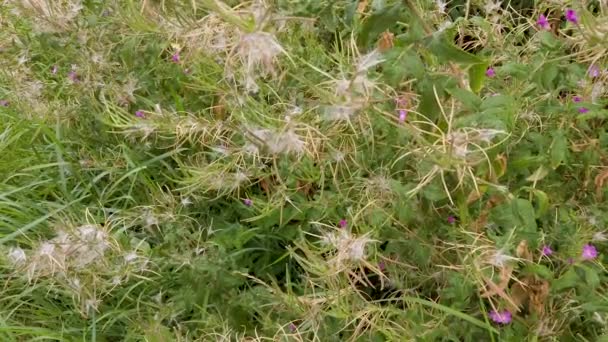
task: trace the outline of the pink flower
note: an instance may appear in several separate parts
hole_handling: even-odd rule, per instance
[[[137,110],[135,113],[135,116],[139,118],[143,118],[145,117],[145,113],[141,110]]]
[[[404,123],[406,119],[407,115],[407,110],[401,109],[399,111],[399,121],[400,123]]]
[[[297,330],[297,326],[293,323],[290,323],[289,326],[290,333],[291,331],[292,333],[296,331]]]
[[[0,106],[4,107],[8,107],[10,103],[8,102],[10,101],[4,100],[0,100]]]
[[[573,98],[573,102],[578,103],[582,101],[582,98],[579,96],[574,96]]]
[[[171,60],[175,63],[179,63],[180,61],[180,57],[179,52],[176,52],[176,53],[172,55]]]
[[[589,76],[593,78],[600,76],[600,71],[599,67],[595,65],[591,65],[588,71]]]
[[[542,29],[550,29],[550,25],[546,17],[542,14],[539,17],[539,18],[536,23]]]
[[[449,217],[448,215],[447,222],[450,224],[454,224],[456,222],[456,218],[455,217],[450,215]]]
[[[598,256],[598,252],[595,246],[594,246],[590,244],[587,244],[583,246],[582,254],[582,258],[586,260],[590,260],[594,259]]]
[[[546,245],[542,247],[542,255],[545,256],[549,256],[553,254],[554,253],[550,246]]]
[[[572,9],[567,9],[565,13],[566,20],[574,24],[578,24],[578,17],[576,12]]]
[[[68,77],[71,81],[75,83],[78,82],[78,76],[75,70],[72,70],[68,72]]]
[[[339,221],[339,225],[341,228],[345,228],[347,225],[347,221],[346,219],[342,219]]]
[[[502,312],[498,312],[498,311],[493,310],[489,312],[490,319],[491,318],[495,323],[502,324],[509,324],[512,320],[512,314],[507,310],[503,310]]]
[[[584,114],[590,111],[589,110],[589,109],[585,107],[580,107],[579,109],[578,107],[578,112],[582,114]]]
[[[243,202],[245,205],[249,207],[252,206],[253,203],[252,200],[247,198],[248,199],[244,199]]]
[[[494,69],[490,67],[490,68],[487,69],[485,75],[490,78],[495,76],[496,74]]]
[[[378,266],[380,270],[381,271],[383,272],[385,270],[386,266],[384,261],[380,261],[378,264]]]

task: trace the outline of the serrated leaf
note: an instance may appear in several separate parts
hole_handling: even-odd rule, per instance
[[[561,163],[565,161],[568,150],[568,143],[567,138],[562,131],[558,131],[555,136],[552,143],[550,155],[551,165],[552,168],[555,169],[561,165]]]
[[[429,50],[443,62],[453,62],[461,64],[470,65],[472,64],[477,65],[485,63],[483,59],[473,54],[467,52],[454,45],[451,41],[447,40],[443,34],[441,34],[432,36],[428,44]]]
[[[537,264],[528,264],[524,270],[528,273],[534,274],[544,279],[549,280],[553,279],[554,275],[552,271],[547,267],[543,265]]]
[[[585,282],[593,289],[597,288],[600,284],[601,280],[596,270],[590,267],[584,265],[580,266],[582,267],[585,273]]]
[[[446,89],[446,91],[460,102],[465,108],[470,110],[474,110],[479,108],[482,102],[479,96],[468,90],[457,87],[451,87]]]
[[[393,26],[402,17],[401,6],[399,5],[384,8],[374,13],[365,21],[359,34],[359,43],[364,46],[368,46],[372,40],[382,32]]]
[[[573,266],[563,275],[557,279],[552,282],[551,287],[554,291],[561,291],[561,290],[574,287],[578,285],[580,281],[580,278]]]

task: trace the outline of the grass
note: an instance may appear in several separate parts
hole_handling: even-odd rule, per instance
[[[229,1],[138,1],[8,0],[0,9],[0,229],[0,337],[3,341],[42,340],[73,341],[439,341],[602,341],[608,339],[606,196],[606,107],[608,8],[598,2],[470,1]],[[547,17],[550,28],[536,23],[541,14]],[[567,9],[575,10],[576,20],[563,16]]]

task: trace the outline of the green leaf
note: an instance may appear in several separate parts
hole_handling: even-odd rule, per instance
[[[566,160],[566,156],[568,151],[568,142],[567,138],[561,130],[556,132],[551,148],[550,154],[551,166],[554,170],[558,167]]]
[[[537,227],[534,208],[531,202],[527,200],[523,199],[515,199],[513,202],[513,208],[522,225],[526,232],[533,233],[537,232]]]
[[[359,35],[359,43],[363,46],[368,46],[372,40],[382,32],[391,27],[402,18],[401,6],[399,5],[385,8],[372,14],[364,23]]]
[[[468,72],[469,78],[469,84],[470,88],[474,93],[478,93],[482,89],[485,78],[485,72],[488,67],[489,63],[481,63],[479,64],[475,64],[470,67]]]
[[[434,35],[428,43],[429,50],[443,62],[455,62],[461,64],[469,65],[473,64],[477,65],[486,63],[485,61],[476,55],[469,53],[455,46],[451,41],[447,40],[443,34],[439,35]]]
[[[574,287],[578,285],[580,281],[580,278],[575,269],[572,267],[565,273],[559,278],[553,281],[550,288],[554,291],[560,291],[565,289]]]
[[[527,273],[538,275],[540,277],[547,280],[550,280],[554,278],[554,275],[552,271],[547,267],[543,265],[537,264],[529,264],[525,267],[524,271]]]
[[[457,87],[446,88],[446,91],[460,102],[466,109],[471,110],[475,110],[479,108],[482,102],[479,96],[468,90]]]
[[[540,218],[542,216],[548,211],[549,207],[549,202],[548,195],[544,192],[540,190],[536,189],[532,191],[537,200],[536,205],[536,218]]]
[[[601,280],[596,270],[590,267],[585,265],[581,265],[585,273],[585,282],[593,289],[597,288],[600,284]]]

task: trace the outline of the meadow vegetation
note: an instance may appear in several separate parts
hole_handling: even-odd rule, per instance
[[[595,0],[451,0],[106,0],[3,0],[0,13],[0,341],[608,341],[608,131],[608,3]]]

